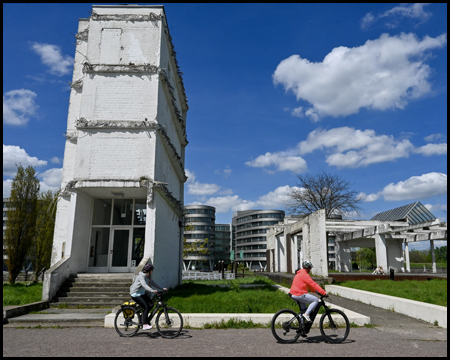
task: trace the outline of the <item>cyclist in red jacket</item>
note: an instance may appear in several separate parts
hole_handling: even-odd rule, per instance
[[[309,316],[314,309],[319,303],[319,299],[311,294],[308,294],[308,289],[312,292],[317,292],[325,296],[329,295],[310,277],[309,273],[313,267],[312,263],[306,259],[302,264],[303,269],[298,270],[294,278],[289,294],[291,298],[299,302],[302,311],[307,310],[303,315],[306,321],[310,323],[312,322]],[[306,304],[311,304],[308,308]]]

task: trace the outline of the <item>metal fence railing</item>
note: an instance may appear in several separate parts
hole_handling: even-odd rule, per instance
[[[221,280],[222,278],[222,273],[216,272],[207,272],[187,271],[183,271],[182,278],[182,280]],[[236,278],[234,273],[224,273],[224,279],[228,280],[232,280]]]

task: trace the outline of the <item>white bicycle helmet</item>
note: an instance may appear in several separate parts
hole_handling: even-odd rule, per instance
[[[303,268],[307,268],[312,269],[313,267],[312,263],[308,260],[304,260],[306,261],[303,261],[302,266]]]

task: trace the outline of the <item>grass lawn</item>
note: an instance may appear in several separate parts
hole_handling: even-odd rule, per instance
[[[376,279],[377,280],[362,280],[354,281],[336,282],[336,285],[377,293],[409,299],[447,307],[447,280],[435,279],[424,281],[412,280],[396,281],[392,281]]]
[[[167,304],[176,308],[182,313],[274,313],[283,308],[288,308],[298,311],[299,309],[296,303],[286,294],[270,286],[275,283],[264,277],[255,276],[241,279],[233,280],[188,281],[170,290],[167,296]],[[240,288],[238,284],[265,284],[265,286],[249,288]],[[230,287],[219,287],[209,286],[205,284],[230,284]]]
[[[25,285],[31,282],[16,282],[15,284],[3,283],[3,306],[14,305],[23,305],[39,301],[41,301],[42,297],[42,292],[43,286],[42,282],[38,283],[32,283],[28,286]]]

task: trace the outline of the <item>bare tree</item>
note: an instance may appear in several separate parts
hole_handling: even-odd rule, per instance
[[[361,201],[358,197],[358,192],[351,190],[351,184],[340,176],[335,174],[330,174],[322,171],[315,175],[305,174],[307,175],[297,175],[299,180],[297,184],[298,188],[291,188],[287,195],[289,199],[286,205],[288,212],[294,214],[310,214],[320,209],[324,209],[327,218],[334,214],[344,214],[353,212],[358,215],[361,208],[359,205]]]
[[[35,170],[31,165],[24,169],[22,165],[19,165],[16,175],[13,180],[11,188],[10,203],[10,209],[8,212],[8,219],[6,224],[5,239],[6,250],[8,257],[7,263],[9,274],[9,283],[14,284],[18,275],[19,275],[33,240],[35,234],[35,230],[37,207],[37,200],[40,186],[37,178]]]

